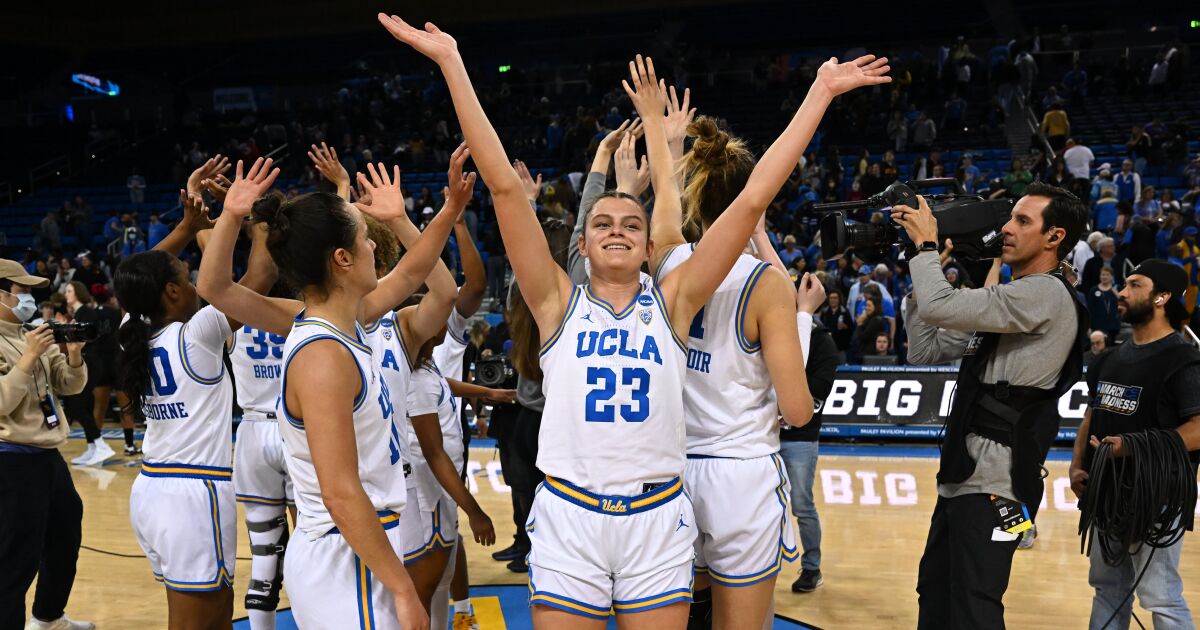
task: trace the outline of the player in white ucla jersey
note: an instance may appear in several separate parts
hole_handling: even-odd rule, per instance
[[[750,256],[741,255],[688,328],[689,355],[684,394],[688,462],[684,481],[695,508],[697,532],[696,545],[698,580],[693,617],[713,615],[714,627],[760,627],[769,616],[775,582],[783,561],[798,557],[787,501],[789,482],[779,454],[778,415],[797,427],[808,422],[814,410],[804,371],[796,317],[796,291],[787,274]],[[692,113],[686,92],[682,108],[673,98],[667,110],[678,131],[694,137],[692,148],[679,162],[686,183],[683,201],[690,221],[706,234],[742,196],[760,167],[740,139],[732,137],[708,117],[688,123]],[[807,129],[800,142],[805,145],[823,110],[833,82],[844,81],[845,90],[878,81],[873,77],[885,71],[884,61],[866,57],[847,64],[824,63],[797,117]],[[664,283],[696,254],[696,247],[684,244],[683,218],[675,206],[653,216],[655,278]],[[768,240],[755,238],[770,248]]]
[[[359,176],[370,202],[354,206],[330,193],[310,193],[289,201],[276,193],[259,201],[279,172],[260,159],[244,176],[240,162],[201,266],[199,289],[212,303],[257,329],[288,336],[283,353],[282,389],[277,412],[298,510],[297,529],[288,544],[285,581],[297,623],[304,628],[425,628],[429,621],[401,561],[402,543],[397,526],[405,498],[399,442],[391,399],[358,321],[374,322],[418,288],[435,264],[456,217],[447,211],[437,217],[391,273],[381,280],[376,279],[373,249],[361,211],[385,222],[405,215],[398,168],[391,177],[383,167],[370,166],[370,179]],[[256,217],[268,225],[267,247],[287,282],[302,289],[303,302],[260,296],[231,281],[232,256],[238,229],[253,207]]]
[[[230,357],[238,405],[243,411],[235,446],[233,482],[237,501],[243,504],[247,529],[251,544],[251,577],[244,600],[253,630],[272,628],[282,586],[282,559],[287,540],[286,506],[295,506],[286,465],[284,447],[276,417],[276,403],[279,397],[282,368],[283,347],[286,337],[246,325],[233,332],[229,340]]]
[[[539,437],[538,466],[548,478],[536,496],[528,527],[533,548],[529,557],[534,625],[539,628],[601,628],[614,609],[625,628],[684,627],[691,593],[694,526],[690,502],[682,492],[684,435],[682,391],[687,352],[682,340],[695,316],[731,268],[759,217],[800,156],[805,125],[816,126],[804,115],[767,154],[735,203],[698,245],[695,254],[659,285],[639,271],[651,251],[646,210],[634,198],[613,193],[596,201],[578,246],[591,263],[590,284],[576,287],[556,264],[496,133],[483,113],[453,39],[430,24],[421,32],[399,18],[380,15],[381,22],[396,37],[439,63],[480,174],[491,189],[501,232],[516,278],[541,332],[546,407]],[[662,118],[666,99],[653,73],[653,65],[640,59],[630,65],[633,87],[625,87],[644,123],[655,193],[655,210],[680,204]]]
[[[181,248],[193,237],[197,222],[185,217],[162,248],[128,257],[118,269],[114,282],[118,299],[131,318],[120,327],[120,389],[131,393],[132,410],[146,419],[143,466],[130,494],[130,512],[134,532],[157,579],[166,586],[171,627],[186,623],[211,626],[227,623],[232,614],[232,590],[236,545],[236,508],[231,480],[232,408],[233,392],[223,361],[225,341],[235,323],[211,305],[202,309],[185,265],[166,249],[173,242]],[[262,248],[257,246],[245,284],[265,291],[270,276]],[[195,198],[185,201],[189,215],[207,212]]]

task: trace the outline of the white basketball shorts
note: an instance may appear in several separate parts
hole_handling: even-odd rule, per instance
[[[416,561],[437,549],[452,549],[457,539],[457,506],[445,497],[434,503],[431,510],[423,510],[417,495],[419,491],[414,484],[407,488],[408,496],[401,518],[401,527],[405,551],[402,559],[406,565]]]
[[[549,476],[537,491],[526,527],[531,543],[529,558],[530,604],[547,606],[591,618],[607,618],[611,613],[622,614],[639,612],[692,600],[692,591],[695,527],[692,506],[677,478],[634,497],[598,495]]]
[[[287,471],[284,445],[275,419],[243,419],[238,426],[234,456],[234,472],[233,481],[237,502],[282,506],[294,506],[292,483]]]
[[[693,503],[699,535],[695,543],[697,572],[707,573],[712,581],[723,586],[748,586],[777,575],[784,561],[793,562],[798,556],[788,503],[790,486],[783,463],[777,453],[764,457],[741,459],[689,456],[684,477],[686,489]]]
[[[133,484],[130,499],[131,522],[137,540],[147,557],[156,580],[174,591],[214,591],[233,584],[236,552],[237,514],[230,469],[181,464],[144,462],[141,472]]]
[[[291,536],[285,553],[284,584],[292,605],[292,613],[298,627],[322,629],[400,630],[393,596],[356,555],[335,527],[328,533],[313,540],[301,533]],[[403,549],[399,515],[385,510],[378,515],[393,549],[399,557]]]

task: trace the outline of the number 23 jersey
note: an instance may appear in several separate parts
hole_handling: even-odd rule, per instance
[[[685,438],[683,414],[683,383],[687,349],[672,329],[662,295],[649,275],[641,274],[641,289],[632,302],[620,310],[592,294],[588,285],[574,287],[561,325],[541,348],[540,361],[544,374],[542,387],[547,397],[539,436],[538,468],[547,474],[600,494],[633,495],[643,492],[642,483],[666,481],[682,474],[685,464]]]

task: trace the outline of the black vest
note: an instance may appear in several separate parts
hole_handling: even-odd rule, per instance
[[[954,398],[941,448],[942,456],[937,478],[939,483],[963,483],[974,473],[976,463],[966,448],[966,434],[974,433],[1011,448],[1012,458],[1010,473],[1015,499],[1025,503],[1032,513],[1036,511],[1043,491],[1041,467],[1057,434],[1061,419],[1057,407],[1057,400],[1075,385],[1082,374],[1083,350],[1086,346],[1089,319],[1086,311],[1076,298],[1074,289],[1058,272],[1054,272],[1074,304],[1077,324],[1075,347],[1068,355],[1054,389],[1012,386],[1003,381],[990,385],[983,384],[981,378],[988,360],[999,344],[1001,333],[976,333],[970,341],[959,370]]]
[[[1099,356],[1088,374],[1091,413],[1089,436],[1104,437],[1153,429],[1175,429],[1182,421],[1175,405],[1163,395],[1166,384],[1182,369],[1200,362],[1200,351],[1190,343],[1168,346],[1163,352],[1148,353],[1139,360],[1125,362],[1117,356],[1119,348],[1112,349]],[[1093,448],[1089,445],[1085,454],[1084,463],[1091,463]],[[1194,464],[1200,452],[1194,452],[1192,458]]]

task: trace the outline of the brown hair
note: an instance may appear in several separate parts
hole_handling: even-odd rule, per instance
[[[363,215],[367,228],[367,237],[375,243],[376,247],[374,252],[377,275],[383,275],[390,271],[397,263],[400,257],[400,246],[397,238],[387,226],[370,216],[365,214]]]
[[[691,123],[686,130],[688,136],[694,138],[691,148],[681,159],[678,167],[684,177],[685,185],[682,195],[684,214],[684,234],[691,240],[698,238],[706,225],[711,225],[723,212],[743,189],[756,163],[756,159],[743,140],[730,134],[719,120],[706,116],[701,116]]]
[[[85,305],[94,303],[94,299],[88,288],[82,281],[73,280],[68,283],[73,289],[78,302]]]
[[[514,280],[508,302],[509,332],[513,343],[510,357],[514,367],[521,376],[533,381],[541,382],[543,375],[540,365],[540,331],[520,291],[518,284]],[[561,221],[554,219],[548,219],[542,222],[542,228],[556,264],[565,270],[567,266],[567,251],[571,245],[571,228]]]

